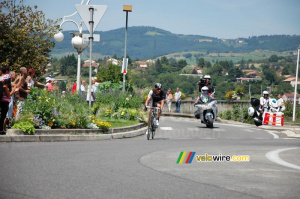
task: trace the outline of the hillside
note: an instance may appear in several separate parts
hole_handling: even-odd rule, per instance
[[[153,27],[147,27],[140,26],[136,27],[128,27],[128,43],[127,48],[128,55],[132,58],[138,58],[142,59],[153,58],[163,55],[179,52],[199,51],[220,53],[225,52],[245,53],[260,49],[261,50],[266,50],[282,52],[283,51],[294,51],[300,43],[300,35],[282,35],[262,36],[246,38],[230,39],[221,39],[196,35],[188,35],[176,34],[160,29]],[[115,54],[120,58],[124,53],[124,40],[125,32],[124,28],[114,30],[95,32],[95,34],[101,34],[101,41],[98,43],[94,43],[93,48],[93,53],[104,55],[109,55],[111,56]],[[69,32],[64,32],[65,38],[62,42],[56,44],[56,45],[52,52],[53,55],[68,53],[69,52],[76,52],[71,43],[71,35],[68,33],[77,31],[67,31]],[[89,51],[85,50],[85,54]]]

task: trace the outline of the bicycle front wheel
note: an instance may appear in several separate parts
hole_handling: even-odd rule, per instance
[[[152,131],[151,126],[148,126],[148,131],[147,129],[148,133],[147,136],[147,140],[151,139],[150,138],[150,134],[152,134]]]
[[[152,139],[154,139],[155,133],[155,129],[153,129],[152,132]]]

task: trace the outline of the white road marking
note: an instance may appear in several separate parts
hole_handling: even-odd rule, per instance
[[[218,128],[214,128],[211,130],[219,132],[226,131],[225,129]]]
[[[231,124],[219,123],[215,124],[218,125],[224,125],[229,126],[242,127],[249,127],[249,125],[239,125]]]
[[[253,130],[249,129],[243,129],[248,132],[253,133]]]
[[[196,127],[194,128],[187,128],[188,131],[200,131],[201,129]]]
[[[161,130],[166,130],[170,131],[174,129],[171,127],[160,127]]]
[[[286,148],[284,149],[280,149],[268,152],[266,155],[267,158],[271,161],[280,165],[291,168],[295,169],[300,170],[300,166],[292,164],[281,159],[281,158],[277,155],[281,152],[289,150],[298,149],[300,148]]]
[[[265,131],[268,133],[272,135],[273,135],[274,139],[278,139],[280,137],[278,135],[273,132],[275,131]]]

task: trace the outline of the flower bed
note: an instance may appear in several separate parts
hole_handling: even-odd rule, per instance
[[[30,95],[24,104],[20,118],[14,121],[13,129],[20,129],[25,132],[30,133],[34,133],[35,129],[98,129],[107,130],[112,127],[108,119],[131,120],[135,120],[143,123],[146,119],[146,114],[140,109],[133,108],[134,100],[138,101],[137,97],[129,96],[125,98],[120,94],[113,94],[116,96],[106,99],[101,95],[102,93],[98,94],[94,106],[90,109],[85,99],[80,95],[61,95],[57,93],[50,93],[45,90],[32,89]],[[104,117],[108,118],[106,121]]]

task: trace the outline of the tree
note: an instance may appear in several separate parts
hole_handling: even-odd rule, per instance
[[[284,67],[281,72],[281,75],[289,75],[290,74],[289,69],[289,67]]]
[[[277,55],[272,55],[269,57],[269,61],[272,62],[277,62],[279,59]]]
[[[66,75],[71,76],[76,75],[77,67],[77,60],[74,54],[66,56],[65,56],[60,59],[60,66],[61,64],[60,71],[61,75]]]
[[[178,68],[182,69],[183,68],[186,66],[187,66],[187,64],[186,60],[179,60],[177,64]]]
[[[161,64],[165,64],[168,65],[169,63],[169,62],[166,56],[163,56],[161,59]]]
[[[116,65],[114,65],[111,63],[109,63],[107,67],[101,67],[96,76],[101,82],[110,81],[113,83],[119,83],[123,78],[123,74],[119,71],[121,71],[120,66]],[[128,76],[127,74],[126,77]]]
[[[0,66],[9,66],[11,71],[12,70],[18,71],[20,67],[24,66],[34,68],[38,74],[44,71],[50,56],[50,52],[54,46],[53,36],[59,30],[59,25],[55,25],[59,21],[55,21],[45,18],[45,14],[41,11],[37,9],[37,5],[33,8],[29,6],[23,5],[23,0],[18,0],[18,3],[14,2],[17,0],[7,0],[0,3],[0,47]]]
[[[212,67],[211,62],[207,61],[205,61],[205,67],[208,68]]]
[[[194,68],[195,67],[189,65],[185,66],[182,70],[182,73],[185,74],[192,74],[194,70]]]
[[[205,62],[204,58],[200,58],[197,65],[202,68],[206,67],[205,66]]]

